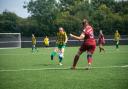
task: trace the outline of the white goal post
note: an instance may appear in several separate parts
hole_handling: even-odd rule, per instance
[[[0,33],[0,49],[5,48],[21,48],[21,33]]]

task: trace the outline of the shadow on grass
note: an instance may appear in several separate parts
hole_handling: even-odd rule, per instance
[[[48,64],[35,64],[31,66],[49,66],[54,65],[56,64],[52,64],[48,63],[50,64],[46,63]]]

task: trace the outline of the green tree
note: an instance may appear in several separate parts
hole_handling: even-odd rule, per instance
[[[16,14],[8,11],[4,11],[0,16],[0,32],[18,32],[17,29],[16,21],[18,17],[17,16]]]
[[[29,3],[24,6],[24,7],[28,9],[28,12],[30,12],[32,16],[33,17],[37,20],[40,31],[41,29],[46,35],[50,35],[49,32],[52,33],[50,32],[54,27],[54,21],[56,17],[56,15],[55,15],[57,12],[57,4],[56,0],[38,0],[34,1],[36,0],[31,0]]]

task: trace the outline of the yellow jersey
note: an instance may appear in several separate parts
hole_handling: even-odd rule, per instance
[[[57,45],[64,45],[65,41],[67,40],[67,36],[66,32],[61,32],[63,33],[59,32],[57,34],[57,42],[56,40]]]
[[[43,38],[45,39],[43,40],[45,45],[49,45],[49,38],[45,37],[47,38]]]
[[[114,37],[115,41],[119,41],[120,40],[120,36],[119,32],[115,32],[115,36]]]
[[[32,45],[36,45],[36,38],[34,37],[32,37]]]

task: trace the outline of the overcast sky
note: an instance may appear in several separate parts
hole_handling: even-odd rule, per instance
[[[27,1],[27,2],[30,0],[0,0],[0,13],[1,13],[5,10],[12,11],[10,12],[14,12],[19,16],[25,18],[29,16],[30,15],[27,11],[27,10],[23,8],[24,2]]]

